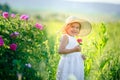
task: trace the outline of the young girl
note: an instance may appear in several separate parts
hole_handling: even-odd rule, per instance
[[[91,29],[91,24],[87,21],[83,20],[73,16],[71,16],[67,18],[66,21],[65,26],[63,28],[63,33],[60,43],[59,50],[59,54],[61,54],[61,58],[58,66],[57,75],[57,80],[84,80],[84,61],[82,61],[86,58],[83,56],[82,56],[81,52],[81,48],[78,43],[75,37],[76,36],[85,36],[90,33]]]

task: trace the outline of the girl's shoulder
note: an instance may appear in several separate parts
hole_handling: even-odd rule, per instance
[[[69,36],[67,34],[63,34],[60,39],[61,40],[68,40]]]
[[[69,36],[67,34],[63,34],[61,38],[68,38]]]

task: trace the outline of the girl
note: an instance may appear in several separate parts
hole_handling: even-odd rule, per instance
[[[82,56],[81,52],[81,48],[78,43],[76,39],[75,40],[75,36],[84,36],[90,33],[91,31],[91,24],[87,21],[83,20],[73,16],[71,16],[67,18],[66,21],[65,26],[63,28],[63,35],[60,42],[59,50],[59,54],[61,54],[61,58],[58,66],[57,75],[57,80],[84,80],[84,61],[82,61],[86,58],[83,56]]]

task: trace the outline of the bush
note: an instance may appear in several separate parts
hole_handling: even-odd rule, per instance
[[[0,15],[0,80],[16,80],[22,76],[22,80],[40,80],[45,79],[41,76],[42,72],[40,72],[39,68],[43,68],[44,67],[39,67],[40,63],[45,60],[45,59],[47,52],[45,46],[45,41],[47,40],[45,28],[40,24],[38,22],[35,26],[35,22],[30,20],[29,21],[29,16],[25,15],[20,16],[20,15],[17,14],[17,15],[10,16],[10,14],[6,12],[5,11],[1,17]]]

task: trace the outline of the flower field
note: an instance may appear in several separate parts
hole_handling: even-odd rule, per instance
[[[38,20],[31,20],[29,15],[23,14],[11,14],[7,12],[3,12],[0,16],[0,80],[55,80],[57,67],[59,60],[60,56],[57,51],[58,49],[59,40],[60,36],[56,32],[61,28],[57,26],[62,26],[63,22],[58,19],[54,17],[53,16],[54,19],[43,20],[42,23],[38,22],[36,21]],[[85,37],[81,37],[79,41],[80,42],[82,42],[82,53],[86,56],[85,65],[85,80],[120,80],[120,51],[120,44],[119,46],[120,40],[120,31],[119,33],[120,27],[120,21],[116,21],[118,22],[100,23],[92,23],[92,30],[91,34]]]

